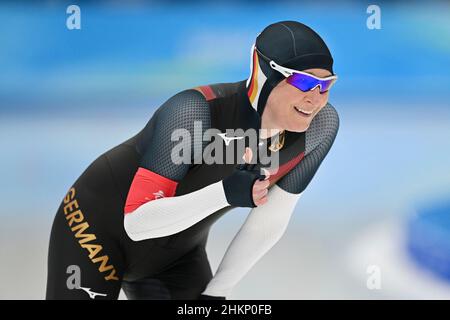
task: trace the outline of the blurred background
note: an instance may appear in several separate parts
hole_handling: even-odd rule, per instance
[[[364,1],[235,1],[112,1],[1,1],[0,9],[0,299],[43,299],[45,295],[48,241],[53,217],[68,188],[97,156],[140,131],[158,106],[175,93],[202,84],[239,81],[248,78],[251,46],[257,34],[268,24],[282,20],[297,20],[310,26],[324,38],[333,55],[339,80],[330,95],[330,101],[339,112],[341,124],[335,144],[301,199],[285,235],[268,254],[263,257],[234,290],[231,299],[450,299],[450,208],[438,204],[450,198],[450,6],[447,2],[379,1],[375,3]],[[238,210],[225,216],[214,225],[207,248],[213,271],[217,267],[229,242],[245,219],[246,210]],[[68,30],[66,8],[73,3],[81,8],[81,30]],[[373,3],[381,8],[381,29],[368,29],[366,22],[370,15],[366,10]]]

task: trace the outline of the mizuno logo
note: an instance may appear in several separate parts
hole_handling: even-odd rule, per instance
[[[91,288],[80,287],[77,289],[80,289],[84,291],[89,295],[91,299],[95,299],[96,296],[107,296],[107,294],[98,293],[91,291]]]
[[[242,137],[228,137],[227,138],[226,133],[218,133],[218,137],[219,135],[224,141],[226,146],[228,146],[232,140],[239,140],[245,138],[241,136]]]
[[[66,273],[71,275],[67,278],[66,285],[69,290],[82,290],[88,294],[91,299],[95,299],[97,295],[98,296],[102,296],[104,297],[108,295],[106,294],[100,293],[92,291],[91,292],[91,288],[83,287],[81,285],[81,268],[77,265],[71,265],[67,267]]]
[[[154,195],[155,199],[159,199],[165,197],[165,195],[163,191],[161,190],[160,190],[157,192],[152,194]]]

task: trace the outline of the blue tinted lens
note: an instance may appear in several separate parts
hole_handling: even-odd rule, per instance
[[[335,79],[325,80],[320,80],[305,74],[303,74],[295,73],[288,77],[286,81],[300,90],[304,92],[308,91],[314,88],[318,85],[320,85],[320,92],[322,93],[328,91],[332,84],[334,83]]]

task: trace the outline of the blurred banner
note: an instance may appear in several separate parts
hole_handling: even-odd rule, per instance
[[[335,70],[342,77],[333,97],[345,108],[349,100],[367,109],[371,103],[434,104],[444,105],[450,94],[448,83],[450,64],[450,48],[449,5],[444,2],[381,2],[381,30],[369,30],[366,24],[368,3],[359,1],[319,2],[282,1],[274,3],[267,1],[194,1],[187,3],[180,1],[133,1],[129,3],[98,1],[80,2],[81,16],[81,30],[66,29],[66,9],[71,1],[17,2],[2,2],[0,12],[2,48],[0,55],[0,113],[14,113],[20,111],[55,114],[96,109],[120,109],[136,107],[154,107],[168,96],[188,87],[204,83],[236,81],[248,77],[250,48],[256,36],[266,25],[279,20],[299,20],[315,29],[326,41],[335,58]]]

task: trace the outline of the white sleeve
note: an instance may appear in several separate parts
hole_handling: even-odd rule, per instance
[[[215,212],[229,205],[227,201],[223,187],[222,180],[186,195],[158,199],[145,203],[132,212],[124,215],[124,228],[130,238],[135,241],[161,237],[171,235],[186,229]]]
[[[251,210],[246,220],[230,244],[219,266],[215,275],[208,285],[203,294],[213,296],[218,296],[225,297],[229,295],[233,288],[262,256],[272,248],[275,243],[280,239],[286,229],[295,206],[301,194],[293,194],[285,191],[275,184],[270,190],[268,196],[268,202],[264,205]]]

